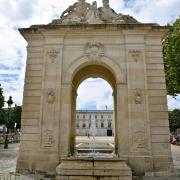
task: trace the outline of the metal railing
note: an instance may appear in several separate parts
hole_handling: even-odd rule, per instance
[[[9,143],[13,143],[20,142],[20,134],[18,133],[9,133],[8,136],[8,141]],[[5,138],[5,134],[1,133],[0,134],[0,144],[4,144]]]
[[[0,174],[0,180],[21,180],[22,178],[21,179],[20,174],[14,172],[10,172],[6,174]]]

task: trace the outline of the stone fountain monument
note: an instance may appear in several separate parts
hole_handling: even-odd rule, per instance
[[[17,171],[21,172],[26,171],[35,173],[42,172],[46,173],[51,171],[56,172],[56,179],[70,180],[71,179],[82,180],[86,179],[91,180],[132,180],[132,175],[157,177],[160,176],[174,176],[169,140],[168,115],[167,110],[165,78],[162,53],[162,45],[161,41],[163,37],[167,32],[166,28],[155,24],[149,24],[141,23],[129,15],[117,14],[109,5],[109,0],[103,0],[103,6],[98,8],[95,0],[91,5],[83,0],[79,0],[65,10],[59,18],[46,25],[34,25],[29,28],[24,28],[19,30],[28,43],[27,50],[27,60],[25,80],[22,119],[22,133],[19,154],[17,164]],[[113,90],[114,104],[115,132],[115,147],[113,157],[108,158],[92,157],[75,157],[75,124],[77,88],[82,81],[90,77],[100,77],[106,80],[111,86]]]

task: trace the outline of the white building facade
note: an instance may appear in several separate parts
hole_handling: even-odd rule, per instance
[[[95,121],[95,135],[98,136],[114,136],[114,124],[113,111],[111,110],[78,110],[76,113],[76,135],[79,136],[86,136],[90,135],[91,137],[91,132],[92,120],[94,117]]]

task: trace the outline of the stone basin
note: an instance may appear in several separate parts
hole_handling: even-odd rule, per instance
[[[132,173],[131,168],[127,165],[125,161],[115,157],[116,158],[112,158],[84,157],[65,157],[67,158],[63,158],[61,164],[57,166],[56,171],[58,176],[57,176],[59,180],[64,179],[64,180],[68,179],[85,180],[85,179],[92,180],[99,180],[104,179],[111,180],[132,180]]]

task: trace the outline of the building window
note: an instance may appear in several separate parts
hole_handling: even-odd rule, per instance
[[[108,122],[108,128],[111,128],[112,125],[111,122]]]
[[[83,115],[84,120],[85,119],[85,115]]]
[[[104,128],[104,124],[105,123],[101,122],[101,128]]]
[[[98,123],[96,123],[96,128],[98,128]]]
[[[91,123],[89,123],[89,128],[91,128]]]
[[[77,115],[77,119],[79,119],[79,115]]]
[[[97,119],[97,115],[95,115],[95,119]]]
[[[79,128],[79,122],[77,122],[76,127]]]
[[[82,127],[85,128],[86,128],[86,124],[84,122]]]
[[[89,115],[89,119],[91,119],[91,115]]]
[[[103,119],[103,115],[101,115],[101,119]]]
[[[111,118],[111,115],[108,115],[108,118]]]

